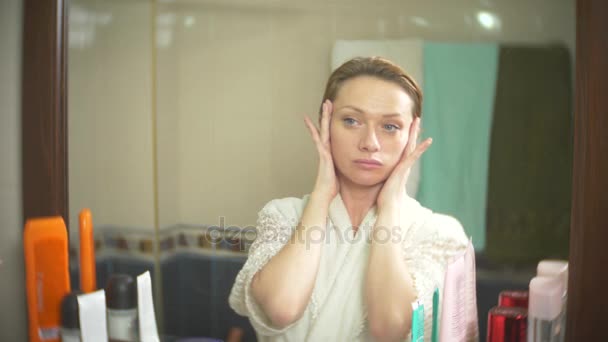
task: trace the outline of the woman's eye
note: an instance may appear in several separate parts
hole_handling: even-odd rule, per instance
[[[387,124],[383,126],[385,127],[384,128],[388,131],[392,131],[390,132],[394,131],[399,130],[399,127],[393,124]]]
[[[351,118],[344,118],[343,121],[345,123],[348,125],[352,126],[352,125],[356,124],[356,120],[355,120]]]

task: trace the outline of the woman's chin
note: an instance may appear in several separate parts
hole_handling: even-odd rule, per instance
[[[348,175],[347,177],[350,182],[358,186],[371,187],[378,185],[380,183],[384,182],[385,178],[381,176],[377,175],[367,174],[354,174],[352,175]]]

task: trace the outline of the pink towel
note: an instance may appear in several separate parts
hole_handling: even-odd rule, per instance
[[[476,296],[476,284],[475,259],[474,248],[470,240],[468,246],[464,254],[452,261],[448,266],[446,270],[443,293],[441,300],[441,312],[439,328],[439,337],[441,342],[467,342],[479,340],[478,322]]]

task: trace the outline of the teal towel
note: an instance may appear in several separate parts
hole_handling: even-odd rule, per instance
[[[454,216],[461,222],[467,234],[471,236],[476,250],[483,250],[485,246],[485,233],[486,203],[490,132],[491,128],[497,75],[498,53],[498,44],[475,44],[425,43],[423,49],[423,87],[424,95],[421,136],[434,138],[433,145],[421,158],[421,175],[418,198],[422,204],[437,212]]]

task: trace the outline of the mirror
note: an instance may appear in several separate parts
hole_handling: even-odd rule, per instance
[[[255,339],[247,319],[236,315],[227,305],[228,292],[253,240],[258,211],[272,198],[301,197],[310,192],[316,175],[317,155],[301,117],[306,114],[315,121],[326,81],[333,68],[352,55],[387,55],[415,76],[424,89],[423,136],[432,136],[435,142],[418,165],[420,178],[414,195],[426,207],[458,217],[478,251],[478,305],[483,318],[498,289],[525,287],[532,265],[542,257],[567,257],[570,206],[571,128],[575,34],[574,1],[517,2],[501,0],[406,3],[391,1],[297,1],[191,0],[159,1],[71,0],[69,11],[69,166],[71,222],[76,222],[79,209],[91,208],[97,236],[98,282],[112,272],[135,273],[150,269],[154,276],[155,302],[161,329],[167,335],[225,338],[232,327],[242,328],[245,340]]]
[[[156,175],[155,105],[153,52],[152,17],[153,4],[146,1],[77,1],[69,1],[69,66],[68,88],[69,132],[69,157],[70,221],[78,223],[78,214],[84,207],[91,210],[96,239],[96,270],[98,288],[104,288],[111,274],[124,273],[134,277],[148,270],[153,278],[156,298],[161,294],[159,285],[158,222]],[[74,223],[70,234],[72,243],[78,243],[78,228]]]

